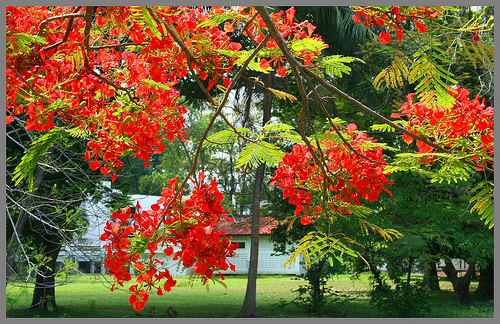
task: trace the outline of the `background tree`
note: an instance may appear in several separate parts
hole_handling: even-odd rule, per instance
[[[99,182],[103,177],[91,170],[81,154],[85,144],[84,134],[69,127],[59,127],[46,134],[27,132],[24,120],[19,119],[7,126],[7,225],[12,225],[7,227],[7,283],[15,284],[31,282],[33,273],[36,279],[31,308],[42,310],[56,309],[55,287],[64,283],[56,281],[56,275],[66,270],[56,268],[56,261],[63,245],[75,242],[85,233],[88,225],[86,211],[81,208],[82,204],[91,200],[97,201],[105,195],[114,195]],[[26,181],[22,181],[22,171],[30,174]],[[35,156],[42,153],[43,157]]]

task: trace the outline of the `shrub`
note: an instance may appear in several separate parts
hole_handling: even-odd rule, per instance
[[[428,293],[421,281],[414,283],[405,282],[398,278],[393,280],[396,285],[394,289],[391,289],[388,285],[384,285],[383,289],[373,293],[371,299],[370,304],[378,309],[384,316],[389,317],[410,318],[425,317],[431,310],[430,304],[428,304]]]

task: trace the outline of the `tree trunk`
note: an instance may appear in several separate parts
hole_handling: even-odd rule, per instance
[[[424,266],[424,280],[423,278],[424,285],[427,290],[436,291],[440,290],[439,282],[436,264],[435,262],[426,262]]]
[[[384,284],[381,277],[381,271],[374,265],[372,263],[368,258],[366,255],[365,258],[368,264],[370,270],[374,277],[375,284],[373,292],[376,293],[381,292],[383,288]]]
[[[13,233],[9,242],[11,242],[7,245],[8,249],[6,255],[6,285],[7,285],[13,269],[16,260],[15,256],[17,248],[21,246],[20,241],[24,228],[25,224],[29,217],[29,215],[25,212],[23,212],[16,222],[15,227],[13,230]],[[43,169],[37,168],[33,176],[34,180],[34,188],[37,188],[44,175]],[[29,197],[28,201],[30,205],[34,205],[32,195],[28,192]],[[48,151],[49,154],[52,150],[52,147]]]
[[[257,169],[256,176],[253,199],[253,206],[252,227],[251,238],[250,261],[248,273],[248,278],[246,292],[244,301],[240,315],[242,317],[257,317],[256,296],[256,291],[257,273],[258,263],[259,241],[260,204],[261,190],[265,168],[265,164],[261,164]]]
[[[411,276],[412,272],[413,264],[414,259],[411,257],[409,257],[408,265],[407,276],[407,280],[406,284],[409,285],[410,285]]]
[[[483,267],[483,266],[480,267],[479,282],[478,286],[475,292],[478,298],[483,299],[487,299],[489,300],[494,299],[494,267],[493,260],[490,260],[487,266]]]
[[[472,276],[472,273],[475,272],[475,265],[476,261],[472,260],[469,264],[469,266],[464,276],[460,277],[458,276],[458,272],[450,260],[445,260],[445,267],[443,267],[443,270],[451,282],[453,286],[456,296],[457,300],[459,304],[470,304],[471,302],[469,290]]]
[[[49,258],[47,262],[38,268],[36,277],[36,281],[31,308],[45,311],[50,310],[56,310],[57,306],[55,296],[55,274],[54,272],[57,258],[61,248],[61,244],[45,241],[45,247],[42,252],[43,256]]]
[[[260,205],[262,185],[264,178],[265,164],[261,164],[257,169],[253,194],[252,225],[251,240],[250,261],[248,275],[247,287],[244,302],[240,314],[241,317],[257,317],[256,294],[257,273],[258,265],[259,239],[260,215]],[[263,121],[262,125],[265,125],[269,121],[271,116],[272,94],[269,90],[264,93],[263,108]],[[272,72],[265,77],[265,82],[268,87],[272,86],[274,78]]]

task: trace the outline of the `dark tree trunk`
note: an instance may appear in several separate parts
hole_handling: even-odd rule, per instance
[[[411,257],[409,257],[408,267],[407,276],[407,280],[406,284],[409,285],[410,285],[411,276],[412,272],[413,264],[414,259]]]
[[[251,239],[250,260],[246,292],[244,301],[240,315],[242,317],[257,317],[256,296],[257,271],[258,265],[259,241],[260,204],[261,190],[265,168],[265,164],[261,164],[256,171],[256,177],[254,191],[252,225]]]
[[[374,277],[374,280],[376,284],[374,288],[374,293],[377,293],[382,291],[384,285],[381,276],[381,272],[378,268],[368,261],[367,260],[370,270]]]
[[[240,314],[241,317],[257,317],[256,294],[257,273],[258,265],[259,238],[260,216],[260,205],[262,186],[264,178],[265,164],[261,164],[257,169],[253,194],[252,223],[251,241],[250,260],[247,287],[244,302]],[[264,125],[270,120],[272,103],[272,93],[268,91],[264,92],[263,109],[263,121],[262,125]],[[273,74],[269,73],[265,79],[265,84],[270,87],[273,85]]]
[[[443,270],[451,282],[456,295],[457,300],[459,304],[470,304],[471,302],[469,288],[470,290],[470,284],[472,277],[472,273],[475,272],[475,267],[476,261],[474,260],[471,261],[465,275],[459,277],[458,272],[451,261],[445,259],[445,267],[443,267]]]
[[[61,245],[57,243],[45,241],[45,247],[42,253],[44,257],[48,257],[49,259],[46,263],[40,266],[37,271],[36,281],[31,308],[41,310],[56,310],[57,306],[55,296],[55,274],[54,272],[58,255],[61,248]]]
[[[487,299],[489,300],[494,299],[494,267],[493,260],[489,260],[488,266],[480,267],[479,279],[479,283],[475,293],[479,299]]]
[[[432,291],[436,291],[440,290],[440,288],[437,269],[436,264],[435,262],[426,262],[424,266],[424,278],[423,280],[425,288]]]
[[[318,262],[316,267],[309,269],[308,274],[308,279],[310,284],[313,291],[313,310],[317,310],[320,311],[324,306],[324,301],[325,294],[324,283],[323,270],[326,263],[326,259],[324,258]]]
[[[16,221],[15,227],[12,235],[8,245],[8,249],[6,255],[6,285],[7,285],[13,269],[16,260],[15,256],[16,250],[20,245],[20,241],[27,219],[28,221],[29,216],[27,213],[23,213],[21,217]],[[37,168],[33,176],[34,180],[34,188],[37,188],[44,175],[43,169]],[[33,205],[33,197],[29,197],[28,202]],[[52,148],[49,148],[48,153],[52,152]]]

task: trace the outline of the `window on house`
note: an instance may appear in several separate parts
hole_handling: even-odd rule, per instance
[[[238,249],[244,249],[245,247],[245,242],[236,242],[234,243],[238,243]]]

